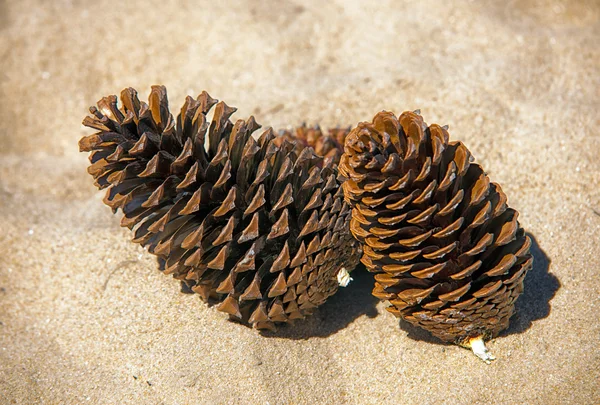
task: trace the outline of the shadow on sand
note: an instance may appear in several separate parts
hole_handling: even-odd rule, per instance
[[[350,273],[353,280],[347,287],[339,289],[335,295],[328,299],[326,303],[315,309],[312,315],[287,324],[278,324],[276,331],[260,331],[260,334],[266,337],[275,337],[291,339],[307,339],[313,337],[326,337],[344,328],[357,318],[363,315],[373,318],[378,315],[376,307],[379,300],[371,295],[374,284],[374,276],[365,269],[364,265],[360,264]],[[180,292],[187,294],[195,294],[185,282],[180,282]],[[158,259],[158,266],[160,270],[164,270],[164,260]],[[238,323],[240,326],[249,327],[251,326],[229,318],[230,322]],[[217,302],[209,302],[208,306],[213,306]]]
[[[261,335],[268,337],[274,337],[290,339],[307,339],[313,337],[327,337],[346,327],[358,317],[364,315],[374,319],[378,314],[376,307],[379,300],[371,295],[374,284],[374,275],[368,272],[360,263],[351,275],[353,280],[348,287],[342,288],[323,305],[315,310],[313,315],[293,323],[280,325],[276,332],[262,331]],[[501,333],[500,337],[527,331],[535,321],[549,316],[551,309],[550,302],[560,287],[559,279],[549,272],[550,259],[539,246],[534,236],[528,233],[532,241],[531,252],[534,257],[533,267],[528,273],[524,282],[524,292],[518,299],[516,303],[516,312],[511,319],[509,328]],[[439,344],[445,344],[422,329],[400,320],[400,328],[406,332],[409,338],[416,340]],[[186,285],[182,283],[182,292],[193,293]]]
[[[341,289],[324,304],[315,310],[313,314],[304,320],[299,320],[293,324],[279,326],[276,332],[265,331],[260,333],[266,337],[273,337],[291,339],[307,339],[313,337],[326,337],[335,333],[344,328],[360,316],[365,315],[372,319],[378,315],[376,307],[379,300],[371,295],[374,283],[373,274],[367,272],[363,265],[359,264],[351,274],[353,281],[346,287]]]

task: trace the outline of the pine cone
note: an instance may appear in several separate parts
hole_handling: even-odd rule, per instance
[[[337,291],[336,275],[342,267],[350,271],[358,262],[359,248],[347,229],[351,213],[336,179],[338,167],[324,162],[308,147],[296,154],[292,143],[285,141],[277,146],[271,129],[265,130],[257,141],[251,136],[259,127],[253,117],[233,123],[228,119],[236,110],[202,92],[196,100],[188,96],[176,121],[169,112],[166,88],[153,85],[148,104],[140,101],[134,89],[126,89],[121,93],[122,109],[118,109],[116,96],[105,97],[89,110],[92,115],[85,118],[83,124],[100,132],[80,139],[80,150],[91,152],[89,172],[100,189],[108,188],[104,202],[115,211],[120,208],[124,215],[120,224],[134,230],[134,239],[164,261],[164,272],[182,280],[205,300],[219,301],[218,309],[241,321],[250,323],[257,328],[273,328],[275,323],[302,318]],[[214,105],[214,116],[209,125],[205,116]]]
[[[276,141],[278,144],[286,140],[297,143],[298,150],[308,147],[312,147],[317,155],[324,157],[327,163],[328,161],[338,164],[342,155],[344,142],[346,137],[350,131],[350,128],[329,128],[328,134],[324,134],[319,126],[308,127],[304,124],[296,128],[292,131],[286,130],[281,130]]]
[[[340,174],[348,179],[343,185],[346,200],[352,205],[351,231],[364,247],[362,261],[371,272],[378,272],[373,295],[390,303],[389,311],[414,325],[424,328],[442,340],[467,345],[469,340],[476,337],[491,338],[507,327],[514,310],[514,302],[523,290],[523,280],[533,261],[529,251],[531,242],[517,222],[517,211],[506,207],[506,197],[498,184],[492,183],[479,165],[471,163],[473,157],[461,142],[449,142],[447,128],[436,125],[427,126],[418,112],[404,112],[398,119],[390,112],[380,112],[371,123],[360,123],[346,138],[345,151],[340,164]]]

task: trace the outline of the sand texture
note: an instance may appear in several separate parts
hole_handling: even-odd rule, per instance
[[[600,403],[600,89],[600,3],[596,1],[334,1],[328,2],[270,1],[57,1],[0,1],[0,404],[20,404],[596,404]],[[520,222],[534,239],[535,268],[528,274],[510,329],[487,345],[499,359],[489,367],[463,348],[439,343],[422,331],[402,325],[371,296],[372,276],[360,269],[353,274],[355,280],[306,320],[267,335],[234,323],[193,295],[182,294],[178,282],[158,272],[155,258],[130,240],[130,231],[119,226],[120,215],[113,216],[86,172],[87,156],[78,152],[78,138],[91,132],[80,124],[89,107],[102,97],[132,85],[146,98],[152,84],[166,84],[172,111],[177,114],[186,94],[195,96],[204,90],[238,108],[235,119],[254,115],[260,124],[277,128],[299,124],[348,125],[367,120],[382,109],[399,112],[420,108],[427,123],[449,124],[452,139],[463,141],[495,182],[501,183],[511,206],[520,211]]]

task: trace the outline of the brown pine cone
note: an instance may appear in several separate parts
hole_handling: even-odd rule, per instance
[[[251,136],[259,127],[253,117],[233,123],[228,119],[236,110],[202,92],[197,99],[187,98],[176,121],[169,112],[166,88],[153,85],[148,104],[139,100],[134,89],[125,89],[121,94],[122,108],[118,108],[116,95],[103,98],[82,123],[100,131],[79,141],[80,151],[91,152],[89,172],[100,189],[108,188],[104,202],[115,211],[120,208],[124,215],[120,224],[134,230],[134,239],[164,261],[164,272],[182,280],[205,300],[219,301],[218,309],[241,321],[250,323],[257,328],[273,328],[275,323],[302,318],[336,292],[338,285],[336,277],[341,268],[351,270],[358,263],[359,250],[348,229],[351,212],[336,179],[337,169],[332,163],[326,164],[308,147],[294,153],[294,145],[286,141],[277,146],[270,128],[256,140]],[[212,122],[207,122],[206,115],[215,106]]]
[[[305,147],[312,147],[317,155],[324,157],[327,162],[330,161],[338,165],[343,152],[344,141],[351,128],[330,128],[327,134],[324,134],[319,126],[309,127],[304,124],[296,128],[292,131],[286,130],[281,130],[278,135],[276,142],[280,143],[286,140],[292,142],[296,142],[300,150]]]
[[[529,251],[531,242],[517,222],[517,212],[506,206],[506,197],[498,184],[492,183],[479,165],[471,163],[472,157],[462,142],[449,142],[447,128],[436,125],[427,126],[418,112],[405,112],[397,119],[391,112],[380,112],[371,123],[360,123],[346,138],[345,151],[340,164],[340,174],[348,179],[343,185],[346,200],[353,206],[350,230],[363,246],[362,261],[371,272],[378,272],[373,295],[390,303],[389,311],[414,325],[422,327],[444,341],[468,345],[471,338],[490,339],[507,327],[514,310],[514,302],[523,290],[523,280],[533,261]]]

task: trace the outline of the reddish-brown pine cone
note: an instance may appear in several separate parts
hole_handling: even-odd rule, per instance
[[[309,127],[304,124],[296,128],[292,131],[286,130],[281,130],[276,141],[278,143],[283,142],[284,139],[292,142],[296,142],[297,146],[300,150],[305,147],[312,147],[317,155],[324,157],[326,161],[331,160],[333,163],[338,164],[343,153],[343,147],[345,139],[351,128],[330,128],[325,135],[319,126]]]
[[[120,224],[134,230],[134,239],[164,261],[164,272],[182,280],[205,300],[213,299],[219,302],[218,309],[257,328],[273,328],[276,323],[304,317],[338,290],[337,275],[341,268],[351,271],[358,261],[360,248],[347,229],[351,213],[336,179],[337,167],[315,154],[312,148],[303,148],[296,154],[294,144],[285,141],[276,146],[272,131],[268,128],[256,141],[251,134],[259,128],[253,117],[233,123],[228,119],[236,110],[202,92],[197,99],[187,98],[176,121],[169,111],[165,87],[153,85],[148,105],[138,99],[136,91],[130,88],[121,93],[122,108],[118,108],[116,95],[103,98],[82,123],[100,132],[80,139],[80,151],[91,152],[89,172],[100,189],[108,188],[104,202],[114,210],[121,209],[124,215]],[[210,124],[205,116],[214,105],[214,115]]]
[[[418,112],[404,112],[398,119],[390,112],[380,112],[371,123],[360,123],[346,138],[345,151],[340,164],[340,174],[348,179],[343,185],[346,200],[353,206],[350,230],[363,246],[362,261],[370,271],[377,272],[373,295],[390,303],[390,312],[448,342],[463,343],[468,339],[478,337],[491,338],[507,327],[517,298],[523,290],[523,280],[533,261],[529,251],[531,242],[517,222],[517,211],[506,207],[506,197],[499,185],[492,183],[479,165],[471,163],[473,157],[461,142],[449,142],[446,128],[435,125],[427,126]]]

